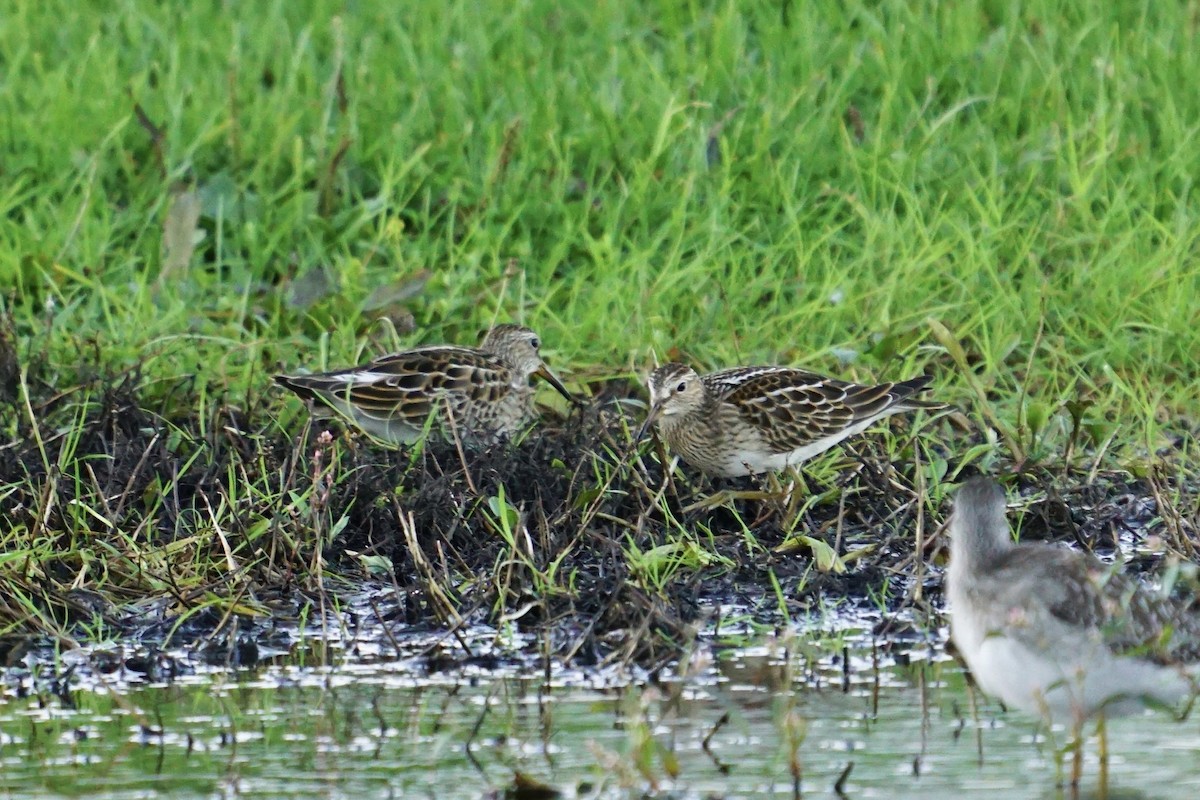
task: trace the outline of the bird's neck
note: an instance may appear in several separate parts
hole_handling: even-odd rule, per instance
[[[715,403],[707,399],[703,404],[684,412],[661,417],[659,421],[660,429],[664,435],[670,435],[675,432],[682,432],[698,435],[696,431],[712,428],[715,417]]]
[[[1006,526],[1003,530],[978,528],[968,531],[953,531],[951,541],[951,565],[956,571],[974,573],[987,568],[1014,546]]]
[[[686,428],[689,414],[671,414],[660,416],[657,422],[658,427],[660,431],[665,437],[669,437],[677,431]]]

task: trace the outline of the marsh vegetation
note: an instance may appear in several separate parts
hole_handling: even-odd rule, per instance
[[[973,471],[1003,474],[1022,502],[1012,515],[1022,534],[1123,557],[1148,580],[1185,577],[1196,561],[1200,215],[1197,210],[1200,12],[1194,4],[749,4],[339,3],[317,0],[246,7],[217,4],[17,4],[0,27],[0,144],[0,637],[6,710],[24,693],[46,707],[97,706],[91,674],[135,673],[113,702],[161,732],[182,695],[271,672],[277,654],[367,624],[391,654],[487,682],[483,667],[622,671],[636,690],[708,647],[749,647],[851,612],[874,613],[880,641],[907,630],[938,646],[947,488]],[[645,414],[644,374],[666,359],[706,369],[754,363],[792,364],[860,383],[925,376],[951,413],[892,421],[805,465],[801,490],[785,495],[768,479],[708,479],[633,437]],[[478,343],[480,331],[507,320],[531,325],[580,409],[543,390],[540,424],[507,444],[466,449],[439,440],[399,450],[309,419],[303,405],[271,386],[272,374],[340,367],[422,343]],[[356,650],[302,663],[333,683],[355,676]],[[837,633],[808,641],[812,664],[841,656]],[[810,687],[799,680],[771,690],[803,706]],[[1133,719],[1127,759],[1137,762],[1144,735]],[[413,633],[436,635],[414,652],[399,645]],[[892,720],[884,704],[852,712]],[[772,731],[800,718],[776,711]],[[741,499],[708,504],[722,490]]]

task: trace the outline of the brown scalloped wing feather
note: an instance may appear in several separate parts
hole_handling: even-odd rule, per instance
[[[474,401],[487,402],[496,400],[512,380],[507,367],[494,356],[474,349],[454,347],[431,347],[387,355],[356,368],[307,376],[291,381],[317,394],[325,393],[349,402],[360,413],[378,420],[404,421],[419,428],[435,409],[435,403],[448,403],[453,412],[459,413],[464,403]],[[387,376],[370,382],[353,381],[353,375],[368,372]]]
[[[869,386],[840,381],[802,370],[781,368],[772,370],[749,368],[716,373],[710,377],[715,379],[710,386],[719,399],[734,406],[743,417],[756,427],[772,448],[782,452],[793,450],[842,431],[856,422],[879,416],[925,385],[929,379],[919,378],[899,384],[891,383]]]

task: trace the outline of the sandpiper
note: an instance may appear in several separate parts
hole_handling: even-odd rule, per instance
[[[419,438],[432,419],[442,429],[470,442],[487,443],[521,430],[533,417],[531,375],[542,377],[571,402],[575,400],[541,358],[539,337],[527,327],[504,323],[489,330],[479,348],[444,345],[427,346],[387,355],[357,367],[324,373],[294,376],[276,375],[274,381],[308,400],[316,413],[327,416],[332,410],[376,438],[395,444],[410,443]]]
[[[951,559],[947,574],[952,638],[980,688],[1012,707],[1070,727],[1073,745],[1072,784],[1078,784],[1082,765],[1082,726],[1089,718],[1098,717],[1102,768],[1105,764],[1103,717],[1131,713],[1148,704],[1178,707],[1196,696],[1200,666],[1200,616],[1184,602],[1170,599],[1090,555],[1042,543],[1014,544],[1005,517],[1005,494],[997,482],[986,478],[973,478],[958,490],[950,523]]]
[[[648,378],[651,406],[638,438],[655,424],[666,443],[688,463],[710,475],[731,477],[778,471],[798,464],[861,432],[885,416],[917,409],[942,407],[913,397],[930,383],[928,377],[918,377],[907,381],[869,386],[836,380],[799,369],[775,366],[731,368],[701,376],[687,364],[669,363],[655,369]]]

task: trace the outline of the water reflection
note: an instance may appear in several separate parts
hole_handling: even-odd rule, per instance
[[[550,675],[466,667],[431,674],[419,663],[371,657],[342,658],[342,651],[309,650],[249,672],[212,671],[120,694],[104,689],[71,692],[67,701],[44,692],[0,703],[0,786],[8,797],[133,797],[168,793],[173,797],[480,797],[513,786],[516,779],[553,785],[570,797],[622,798],[652,793],[681,798],[793,797],[797,783],[808,796],[894,797],[1055,797],[1052,753],[1028,719],[985,705],[975,723],[959,668],[926,642],[886,652],[866,639],[843,636],[817,645],[798,636],[739,650],[705,650],[680,668],[650,675],[615,670],[591,673],[552,670]],[[1193,725],[1173,725],[1165,716],[1110,721],[1110,799],[1200,795],[1200,735]],[[1086,778],[1095,782],[1097,763],[1087,763]],[[976,732],[983,742],[983,764],[978,764]]]

